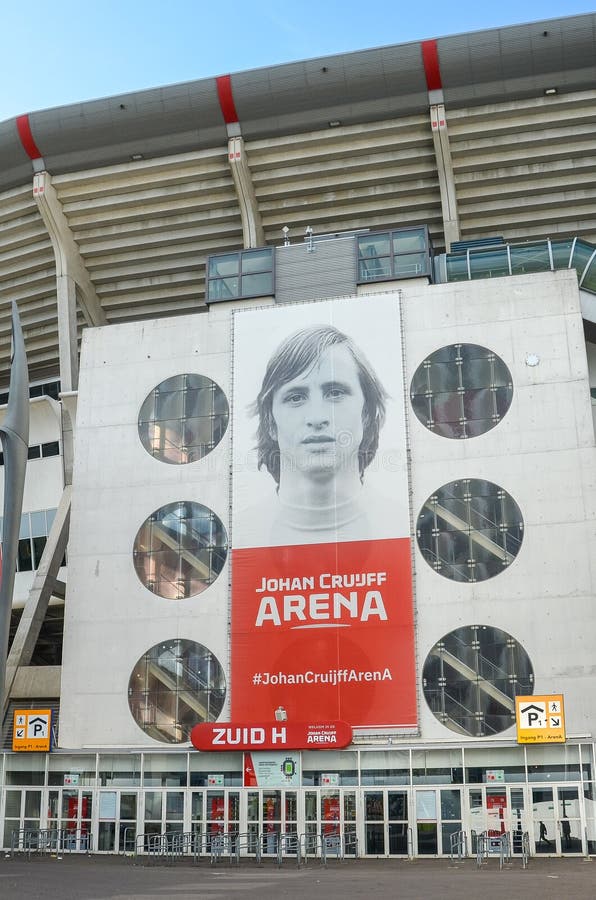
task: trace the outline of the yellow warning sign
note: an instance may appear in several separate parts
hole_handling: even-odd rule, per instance
[[[15,710],[14,714],[12,751],[49,752],[51,748],[51,710],[47,709],[37,710],[29,709],[25,710]]]
[[[517,743],[562,743],[566,742],[563,695],[541,695],[539,696],[519,696],[515,697],[516,707]]]

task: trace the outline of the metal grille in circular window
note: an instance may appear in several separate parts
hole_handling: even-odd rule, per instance
[[[534,694],[534,675],[530,658],[522,646],[507,633],[493,626],[463,626],[444,636],[430,651],[423,666],[423,690],[426,702],[437,719],[448,728],[458,733],[480,737],[498,734],[515,723],[515,696]]]
[[[178,501],[159,508],[141,526],[134,541],[133,556],[135,570],[143,585],[156,594],[167,599],[184,599],[200,593],[213,583],[223,568],[227,554],[227,536],[225,528],[216,514],[203,505],[188,501]]]
[[[412,406],[417,417],[424,426],[435,433],[448,438],[469,438],[483,434],[497,425],[509,409],[513,394],[512,378],[507,365],[495,354],[486,348],[472,344],[454,344],[437,350],[424,360],[415,372],[410,389]]]
[[[147,452],[162,462],[175,465],[186,464],[200,459],[210,452],[221,440],[227,428],[229,413],[227,400],[221,388],[209,378],[196,374],[180,374],[163,381],[152,390],[143,403],[138,418],[139,437]]]
[[[494,577],[511,564],[519,552],[523,537],[523,519],[517,503],[505,490],[489,481],[478,479],[462,479],[443,486],[430,496],[424,504],[417,518],[417,538],[420,551],[430,566],[445,577],[461,582],[478,582]]]
[[[137,662],[129,679],[128,698],[131,714],[141,729],[152,738],[167,743],[178,743],[188,741],[193,727],[198,723],[215,721],[221,713],[226,695],[225,672],[216,657],[206,647],[191,640],[171,639],[160,643],[150,648]]]

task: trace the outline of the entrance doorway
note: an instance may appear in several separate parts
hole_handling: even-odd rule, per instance
[[[220,789],[216,790],[193,790],[191,797],[191,828],[193,836],[193,847],[196,852],[207,853],[211,851],[213,839],[222,835],[235,833],[239,832],[240,814],[240,793],[236,790]]]
[[[364,792],[364,816],[365,850],[366,855],[375,855],[380,856],[397,855],[406,856],[411,853],[411,830],[408,819],[409,804],[408,799],[408,791],[404,789],[383,789],[372,791],[368,790]]]
[[[326,854],[330,854],[354,856],[358,854],[356,824],[356,792],[352,790],[342,790],[338,788],[306,790],[304,794],[304,835],[302,839],[302,852],[306,855],[317,856],[321,854],[324,842]]]
[[[581,789],[579,785],[532,787],[532,808],[534,849],[537,854],[549,854],[578,855],[584,853],[584,831],[582,826]]]
[[[48,793],[48,829],[60,832],[59,846],[72,851],[77,850],[87,851],[93,849],[92,843],[91,832],[93,805],[93,790],[75,788],[66,788],[55,790],[50,789]]]
[[[462,830],[462,811],[461,788],[442,788],[438,789],[418,788],[415,792],[416,827],[414,831],[414,844],[413,851],[415,855],[448,855],[451,850],[451,837]]]
[[[270,856],[277,854],[281,835],[298,836],[298,819],[297,792],[292,790],[280,790],[249,790],[246,795],[247,805],[247,828],[249,844],[256,847],[258,836],[261,835],[261,854]],[[292,841],[284,841],[284,852],[292,852]]]
[[[511,837],[511,849],[513,854],[521,854],[523,846],[522,841],[524,831],[528,831],[530,825],[523,787],[515,787],[504,784],[495,784],[469,788],[468,795],[470,843],[471,852],[476,853],[478,835],[485,833],[491,838],[498,839],[503,834],[508,833]]]

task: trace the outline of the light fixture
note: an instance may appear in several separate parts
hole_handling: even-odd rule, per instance
[[[555,95],[559,92],[558,91],[557,87],[549,87],[544,90],[544,95],[546,96]]]
[[[144,155],[141,153],[134,153],[133,155],[132,153],[130,159],[133,161],[139,161],[144,159]]]
[[[342,124],[340,120],[330,120],[328,123],[329,127],[333,128],[338,127]]]

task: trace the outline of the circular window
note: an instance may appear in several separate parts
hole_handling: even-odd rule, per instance
[[[507,633],[494,627],[477,625],[458,628],[443,637],[430,651],[423,666],[423,690],[426,701],[436,718],[449,729],[458,733],[479,737],[498,734],[515,723],[515,695],[533,695],[534,681],[533,669],[529,656],[521,645]]]
[[[508,411],[512,400],[513,390],[511,375],[505,363],[491,351],[481,346],[470,344],[454,344],[437,350],[424,360],[415,372],[411,385],[411,402],[415,413],[420,422],[431,431],[448,438],[468,438],[480,435],[495,427]]]
[[[187,500],[168,504],[155,511],[141,526],[134,541],[133,558],[136,572],[143,585],[156,594],[167,599],[184,599],[200,593],[213,583],[223,568],[227,555],[227,534],[222,522],[209,508]]]
[[[225,675],[217,658],[204,646],[193,641],[180,639],[173,639],[155,645],[140,657],[129,678],[128,697],[131,714],[141,729],[152,738],[167,743],[178,743],[190,740],[190,732],[195,725],[204,722],[216,721],[222,710],[226,693]]]
[[[417,538],[420,551],[430,566],[445,577],[462,582],[476,582],[485,580],[498,574],[512,562],[519,552],[523,537],[523,519],[518,505],[506,491],[491,482],[479,479],[462,479],[443,486],[427,499],[417,518]]]
[[[162,462],[181,465],[201,459],[219,443],[226,431],[229,415],[228,403],[222,390],[215,382],[204,376],[196,374],[180,374],[164,381],[154,388],[144,401],[139,414],[138,425],[140,440],[149,454]]]

